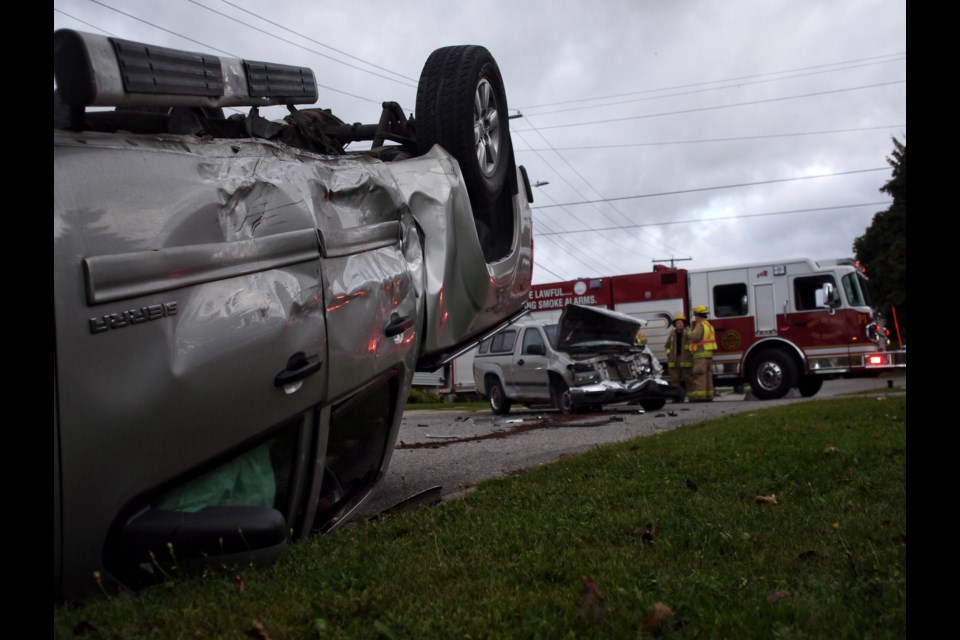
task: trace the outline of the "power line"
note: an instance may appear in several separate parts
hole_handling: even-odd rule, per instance
[[[534,266],[537,269],[541,269],[549,273],[555,277],[561,280],[565,279],[541,264],[535,261]]]
[[[882,63],[875,62],[836,69],[806,73],[754,81],[750,82],[742,82],[725,86],[711,87],[653,96],[649,96],[599,104],[578,106],[537,112],[533,115],[544,115],[614,106],[639,102],[706,93],[706,92],[740,88],[749,85],[763,84],[827,73],[833,73]]]
[[[290,28],[268,19],[258,14],[248,10],[228,0],[220,0],[224,3],[275,26],[312,42],[316,44],[350,58],[399,77],[417,83],[418,79],[410,77],[368,61],[326,44],[308,36],[300,33]]]
[[[242,58],[242,56],[226,51],[163,27],[111,6],[104,3],[99,0],[89,0],[93,3],[121,14],[132,19],[143,23],[175,36],[234,58]],[[379,105],[381,102],[331,87],[317,83],[318,87],[337,93],[375,104]]]
[[[906,55],[906,51],[897,53],[850,60],[833,63],[788,69],[784,70],[723,79],[678,85],[640,91],[630,92],[590,98],[583,98],[558,102],[516,107],[522,109],[531,109],[590,101],[601,100],[679,89],[689,88],[725,82],[730,82],[760,78],[767,76],[821,68],[889,58]]]
[[[571,123],[545,126],[541,126],[540,130],[608,123],[692,113],[732,108],[737,107],[770,103],[795,99],[828,95],[905,83],[906,79],[902,80],[825,91],[752,101],[687,109],[674,111],[593,121]],[[531,129],[523,129],[515,132],[529,131]]]
[[[840,209],[858,208],[872,206],[890,206],[893,200],[880,202],[843,205],[826,207],[790,210],[784,211],[760,213],[683,220],[658,222],[639,224],[620,227],[600,228],[586,228],[578,230],[537,234],[541,236],[547,236],[574,233],[586,233],[642,227],[711,222],[727,220],[773,216],[790,214],[829,211]]]
[[[560,158],[589,188],[602,197],[601,193],[560,153],[554,149],[547,138],[531,123],[530,124],[542,139],[543,139]],[[584,197],[582,193],[578,190],[540,154],[536,155],[543,161],[565,182],[570,186],[577,195]],[[617,209],[615,205],[609,203],[611,208],[625,220],[630,222],[629,217]],[[594,209],[603,216],[612,222],[614,221],[604,212],[594,204]],[[611,239],[607,240],[627,251],[632,250]],[[675,251],[663,242],[659,243],[668,251]]]
[[[550,147],[549,150],[557,151],[588,150],[659,146],[727,142],[770,139],[775,138],[819,135],[899,128],[905,127],[906,123],[902,124],[868,127],[807,132],[802,132],[719,138],[649,142],[628,143],[607,145],[594,145],[563,147]],[[514,149],[519,152],[530,151],[544,151],[549,149],[539,149],[531,147],[527,149]]]
[[[777,179],[727,185],[723,185],[653,193],[617,197],[599,200],[565,203],[553,205],[543,205],[531,208],[540,209],[558,206],[562,207],[603,202],[644,198],[725,189],[806,180],[879,171],[889,171],[889,167],[866,169],[798,177]]]
[[[220,16],[281,41],[348,67],[389,81],[398,83],[408,87],[416,88],[416,85],[412,85],[408,82],[373,72],[369,70],[343,61],[295,42],[282,37],[238,19],[234,17],[197,2],[197,0],[186,0],[189,2]]]
[[[59,13],[96,30],[104,33],[112,37],[119,37],[114,34],[104,29],[86,21],[76,17],[66,12],[54,7],[54,11]]]
[[[106,4],[97,0],[91,0],[89,1],[130,18],[148,25],[165,32],[202,46],[235,58],[240,58],[240,56],[186,36],[177,32],[168,29]]]
[[[595,261],[593,257],[583,249],[563,238],[551,237],[550,240],[556,243],[565,251],[567,256],[579,262],[591,271],[605,272],[609,269],[600,262]],[[549,232],[552,230],[553,221],[549,225],[546,220],[534,220],[534,230],[535,238],[545,234],[540,233],[541,228]],[[544,196],[552,200],[548,194],[544,193]],[[560,234],[551,234],[552,235],[562,235]]]

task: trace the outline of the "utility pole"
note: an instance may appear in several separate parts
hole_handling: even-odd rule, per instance
[[[689,261],[693,259],[688,257],[689,258],[680,258],[660,259],[656,259],[652,260],[653,263],[670,262],[670,267],[675,269],[675,262],[682,261]]]

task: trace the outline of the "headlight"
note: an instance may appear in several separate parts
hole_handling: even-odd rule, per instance
[[[599,373],[594,371],[595,372],[579,372],[574,374],[574,381],[575,385],[583,385],[601,382]]]
[[[596,367],[591,364],[581,363],[577,362],[569,367],[572,371],[575,385],[582,385],[600,382],[601,378],[601,374]]]

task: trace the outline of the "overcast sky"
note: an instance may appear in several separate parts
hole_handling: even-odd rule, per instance
[[[906,141],[906,0],[487,0],[473,4],[431,0],[348,2],[284,0],[54,0],[54,29],[69,28],[181,49],[311,67],[321,92],[318,104],[348,122],[377,123],[382,100],[395,100],[412,113],[421,69],[432,49],[453,44],[483,44],[501,66],[511,114],[524,116],[509,120],[518,163],[526,166],[531,180],[550,183],[534,189],[535,283],[650,271],[654,260],[688,258],[676,266],[701,268],[796,257],[832,258],[853,256],[852,244],[889,199],[877,190],[890,178],[891,137]]]

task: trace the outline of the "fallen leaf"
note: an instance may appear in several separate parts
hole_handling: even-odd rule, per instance
[[[271,639],[263,624],[256,620],[252,620],[253,627],[246,631],[246,635],[257,640],[271,640]]]
[[[839,530],[840,526],[840,524],[839,522],[835,522],[832,524],[832,528],[835,530]]]
[[[673,616],[673,612],[668,606],[661,602],[656,602],[643,619],[639,622],[638,627],[642,633],[652,634],[656,633],[662,623]]]
[[[234,583],[238,590],[242,592],[245,588],[245,584],[242,578],[238,573],[232,577],[232,582]]]
[[[695,482],[689,479],[686,479],[686,484],[687,488],[694,492],[698,491],[698,487]]]
[[[777,602],[781,599],[788,596],[793,595],[788,591],[777,591],[767,597],[767,602],[772,604]]]
[[[651,522],[652,523],[647,523],[642,527],[636,527],[631,531],[631,535],[642,538],[646,542],[653,542],[657,533],[657,528],[655,524]]]
[[[776,494],[773,494],[769,496],[756,496],[755,500],[756,504],[760,505],[765,504],[771,504],[775,505],[779,504]]]
[[[582,591],[583,595],[579,608],[579,612],[582,617],[590,615],[599,616],[603,614],[604,603],[595,582],[585,575],[583,578],[583,587]]]
[[[86,620],[82,620],[73,627],[72,632],[74,636],[80,636],[85,635],[89,633],[95,633],[96,629],[93,625]]]
[[[828,444],[824,449],[824,453],[834,453],[838,451],[838,449],[837,448],[833,446]]]
[[[466,504],[466,513],[472,513],[474,509],[474,507],[473,506],[468,504],[467,506]]]
[[[645,524],[641,535],[642,539],[647,542],[653,542],[656,536],[657,532],[657,527],[655,523],[650,522]]]

